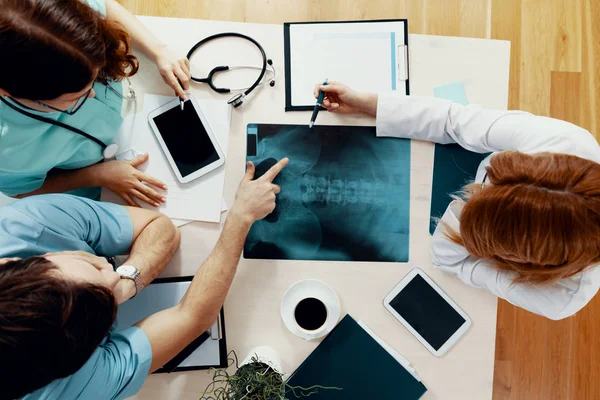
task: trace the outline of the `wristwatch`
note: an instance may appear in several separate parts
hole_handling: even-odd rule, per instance
[[[139,293],[143,289],[143,285],[140,274],[139,270],[135,267],[127,264],[123,264],[116,269],[116,271],[120,276],[122,278],[134,280],[136,292],[133,297]]]

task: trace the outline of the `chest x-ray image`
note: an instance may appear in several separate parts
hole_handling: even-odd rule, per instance
[[[247,128],[247,160],[256,164],[256,179],[283,157],[288,157],[290,162],[273,182],[281,186],[274,212],[252,226],[245,244],[244,257],[248,259],[269,259],[407,262],[409,250],[410,158],[410,141],[396,138],[376,138],[374,127],[328,126],[316,126],[310,129],[306,126],[287,125],[250,124]]]

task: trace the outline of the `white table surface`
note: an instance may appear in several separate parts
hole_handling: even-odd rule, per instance
[[[342,315],[348,313],[366,323],[373,331],[410,361],[428,389],[423,399],[491,399],[495,341],[497,298],[487,292],[467,286],[457,278],[432,268],[430,254],[429,215],[431,188],[433,144],[413,140],[411,160],[410,261],[406,263],[324,262],[257,260],[242,260],[225,304],[226,327],[228,350],[235,350],[241,359],[254,346],[269,345],[279,353],[285,373],[292,373],[319,343],[300,340],[286,329],[279,314],[280,301],[286,289],[298,280],[309,278],[320,279],[333,287],[341,298]],[[143,17],[139,19],[178,54],[184,56],[193,44],[209,34],[232,31],[248,34],[261,43],[278,72],[275,89],[265,86],[247,98],[243,106],[233,111],[231,135],[226,167],[225,199],[232,204],[237,186],[244,173],[246,125],[252,123],[307,124],[311,112],[284,112],[284,87],[283,29],[281,25]],[[433,87],[458,81],[464,81],[468,100],[490,108],[507,109],[510,43],[503,41],[418,35],[409,35],[411,94],[433,96]],[[382,300],[391,288],[413,267],[423,268],[470,316],[474,324],[466,335],[442,358],[435,358],[383,308]],[[181,248],[161,276],[193,275],[214,246],[220,231],[220,225],[196,222],[183,227]],[[207,371],[150,375],[136,399],[197,399],[211,379]],[[217,44],[210,44],[193,59],[193,70],[202,75],[217,65],[260,65],[255,49],[241,41],[227,39]],[[143,93],[172,95],[171,89],[164,85],[155,67],[145,57],[140,57],[140,72],[132,79],[139,101],[126,112],[142,111]],[[374,119],[358,116],[341,116],[321,112],[318,118],[320,124],[374,125]],[[214,94],[206,85],[194,83],[190,91],[195,97],[227,100],[230,96]]]

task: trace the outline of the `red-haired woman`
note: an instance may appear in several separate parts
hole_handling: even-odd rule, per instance
[[[139,62],[130,52],[130,42],[155,62],[165,82],[173,88],[178,96],[184,97],[190,75],[188,60],[175,57],[154,35],[114,0],[0,0],[0,55],[0,156],[0,192],[10,196],[21,197],[35,194],[70,191],[92,198],[100,196],[98,186],[104,186],[117,193],[132,206],[135,198],[155,206],[165,199],[163,194],[143,182],[164,189],[163,183],[137,170],[136,166],[146,161],[146,154],[130,162],[120,161],[98,162],[115,154],[115,147],[112,143],[122,121],[121,110],[123,99],[121,80],[137,72]]]
[[[551,319],[561,319],[573,315],[592,299],[600,287],[600,186],[600,147],[589,132],[573,124],[520,111],[487,110],[475,105],[465,106],[437,98],[358,93],[342,83],[330,82],[327,86],[315,87],[315,97],[321,89],[326,95],[323,106],[333,113],[363,112],[376,117],[377,136],[398,137],[445,143],[457,143],[468,150],[481,153],[494,152],[481,163],[474,183],[466,186],[464,198],[452,202],[441,219],[432,239],[432,261],[434,266],[457,275],[467,284],[487,290],[518,306]]]

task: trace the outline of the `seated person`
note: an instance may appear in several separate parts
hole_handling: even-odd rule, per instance
[[[489,110],[476,105],[463,106],[445,99],[391,94],[358,93],[341,82],[331,82],[326,86],[316,85],[315,98],[320,90],[325,91],[324,107],[329,111],[342,113],[363,112],[376,118],[376,132],[378,137],[395,137],[430,141],[443,144],[456,143],[470,151],[482,153],[493,152],[480,165],[474,182],[464,188],[464,195],[450,204],[432,237],[432,261],[434,266],[457,276],[467,284],[487,290],[517,306],[548,318],[558,320],[575,314],[595,296],[600,286],[600,194],[600,146],[588,131],[565,121],[533,115],[522,111]]]
[[[233,278],[246,236],[253,222],[272,212],[280,189],[271,182],[288,161],[283,159],[258,179],[254,180],[254,166],[249,164],[216,247],[196,274],[187,293],[177,306],[154,314],[131,327],[118,332],[112,331],[118,303],[134,295],[136,290],[152,281],[169,260],[179,245],[179,232],[166,217],[150,211],[94,201],[65,194],[55,194],[30,197],[0,208],[0,257],[4,257],[0,270],[0,399],[122,399],[133,395],[139,390],[148,374],[161,367],[213,324],[222,306]],[[141,279],[121,278],[103,256],[130,253],[125,263],[139,270]]]

